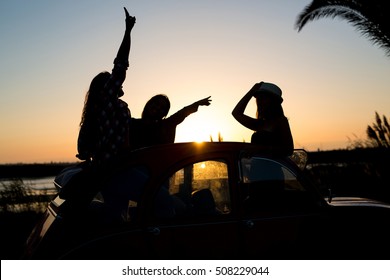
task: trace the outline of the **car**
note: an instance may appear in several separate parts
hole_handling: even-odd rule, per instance
[[[382,253],[390,249],[388,223],[390,215],[390,204],[358,197],[340,198],[323,197],[305,171],[307,153],[303,150],[295,150],[292,156],[281,156],[274,150],[249,143],[229,142],[191,142],[160,145],[140,149],[132,152],[120,162],[121,171],[141,170],[145,179],[138,184],[126,183],[128,188],[139,187],[142,194],[136,199],[126,199],[126,217],[122,220],[111,219],[110,211],[99,187],[100,176],[84,167],[88,163],[82,163],[66,169],[57,176],[54,182],[59,191],[57,196],[52,200],[41,220],[36,226],[28,239],[24,258],[29,259],[372,259],[384,258]]]

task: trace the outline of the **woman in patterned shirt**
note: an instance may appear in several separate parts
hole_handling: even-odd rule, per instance
[[[130,150],[129,127],[131,116],[127,103],[120,99],[124,94],[122,87],[129,64],[129,55],[131,43],[131,31],[135,24],[135,17],[130,16],[126,8],[124,8],[126,17],[126,28],[123,39],[114,62],[114,66],[111,73],[107,72],[101,72],[93,79],[86,96],[81,120],[77,146],[78,150],[77,158],[86,162],[89,170],[88,183],[80,186],[87,195],[85,201],[89,202],[99,190],[102,194],[109,214],[106,218],[121,221],[126,218],[129,200],[137,200],[140,195],[145,178],[144,171],[136,169],[127,170],[121,169],[120,158]],[[80,191],[78,195],[83,198]]]
[[[111,160],[118,156],[121,152],[129,149],[129,129],[128,123],[131,116],[127,103],[120,99],[123,95],[122,85],[126,77],[126,72],[129,65],[129,55],[131,43],[131,38],[130,34],[136,20],[135,17],[130,16],[126,8],[124,8],[126,17],[126,28],[123,39],[114,62],[114,66],[111,73],[107,72],[100,72],[92,81],[86,96],[80,124],[80,129],[78,139],[78,153],[77,157],[82,160],[91,161],[99,166],[104,165],[108,165]]]

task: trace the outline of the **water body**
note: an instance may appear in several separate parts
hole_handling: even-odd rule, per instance
[[[23,180],[23,184],[33,189],[38,190],[56,190],[53,182],[55,177],[53,176],[49,176],[51,177],[30,178],[20,178]],[[0,179],[0,188],[4,187],[3,186],[3,185],[7,185],[13,182],[13,180],[6,179],[4,180]]]

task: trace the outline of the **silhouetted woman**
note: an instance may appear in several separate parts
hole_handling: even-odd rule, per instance
[[[282,155],[292,155],[294,147],[293,140],[288,120],[285,116],[281,105],[283,101],[281,89],[276,85],[271,83],[261,82],[254,85],[251,89],[238,103],[233,110],[232,114],[235,119],[244,126],[251,130],[255,131],[251,138],[251,143],[272,147],[276,151]],[[257,116],[255,119],[244,114],[247,105],[253,96],[256,100],[257,108]]]
[[[159,94],[152,97],[146,104],[143,110],[141,119],[132,118],[130,129],[134,132],[131,136],[131,145],[133,149],[144,147],[161,144],[174,143],[176,131],[176,127],[187,117],[191,114],[197,112],[199,106],[209,106],[211,101],[210,96],[195,102],[192,104],[185,107],[174,114],[166,118],[170,109],[170,102],[168,97],[163,94]]]
[[[88,169],[92,171],[89,184],[81,187],[88,188],[89,193],[94,196],[98,191],[102,193],[107,210],[107,219],[111,221],[121,221],[126,220],[129,200],[137,201],[141,193],[146,177],[143,171],[138,169],[123,169],[118,159],[130,150],[130,138],[129,124],[131,116],[127,103],[120,99],[124,94],[122,87],[129,64],[129,55],[131,44],[131,38],[130,34],[135,24],[135,17],[130,16],[126,8],[124,8],[126,17],[126,27],[123,39],[114,60],[114,66],[111,73],[107,72],[101,72],[93,79],[86,95],[80,126],[78,141],[78,158],[92,163]]]
[[[126,17],[126,28],[123,39],[114,62],[114,66],[111,73],[107,72],[100,72],[92,81],[86,96],[80,124],[80,129],[78,139],[78,153],[77,157],[82,160],[92,161],[100,166],[104,165],[124,151],[129,149],[129,129],[128,125],[131,115],[127,104],[119,98],[125,94],[122,89],[122,85],[126,77],[126,72],[129,65],[129,55],[131,43],[131,38],[130,34],[135,22],[135,17],[130,16],[126,8],[124,8]]]

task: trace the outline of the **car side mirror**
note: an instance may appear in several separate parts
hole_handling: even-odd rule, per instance
[[[332,189],[329,188],[328,191],[328,203],[331,203],[332,201],[333,196],[332,193]]]

